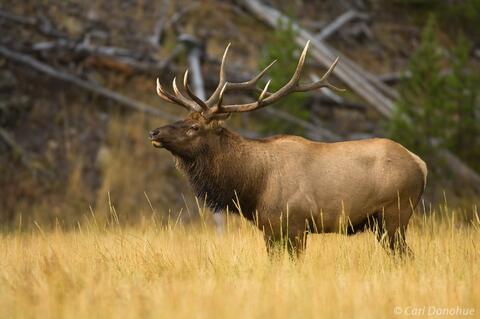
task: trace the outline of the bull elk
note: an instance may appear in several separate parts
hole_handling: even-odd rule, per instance
[[[292,77],[282,88],[273,93],[268,92],[269,80],[263,89],[257,88],[257,84],[275,61],[249,81],[236,83],[227,81],[225,63],[229,45],[225,50],[220,67],[219,84],[211,96],[205,101],[194,95],[188,83],[188,69],[184,74],[182,92],[178,88],[176,78],[173,79],[173,93],[167,92],[157,78],[157,93],[163,100],[183,107],[190,112],[185,119],[150,131],[150,140],[154,147],[166,149],[173,154],[178,168],[184,172],[197,196],[205,199],[209,207],[216,212],[228,209],[239,212],[246,218],[254,222],[264,233],[268,252],[280,242],[287,242],[289,251],[301,252],[306,247],[306,234],[311,233],[325,233],[343,231],[350,235],[376,226],[376,235],[388,251],[392,250],[403,254],[411,252],[405,241],[405,233],[410,218],[425,189],[427,173],[426,164],[416,155],[394,141],[379,138],[331,143],[314,142],[298,136],[283,135],[260,139],[245,138],[225,127],[224,122],[231,113],[253,111],[274,103],[290,93],[310,91],[324,87],[339,90],[327,80],[338,62],[338,57],[319,81],[305,84],[299,82],[309,44],[307,41]],[[224,105],[223,99],[226,92],[244,90],[259,91],[259,98],[252,103]]]

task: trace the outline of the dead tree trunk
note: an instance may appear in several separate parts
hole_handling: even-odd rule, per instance
[[[197,39],[192,36],[184,34],[179,37],[179,40],[185,44],[187,51],[187,57],[189,68],[192,74],[193,88],[194,92],[201,100],[205,100],[206,98],[204,83],[201,70],[201,63],[202,49],[201,43]]]

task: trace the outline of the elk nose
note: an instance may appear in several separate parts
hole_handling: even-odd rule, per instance
[[[159,129],[157,129],[159,128],[155,129],[149,132],[149,135],[150,139],[154,139],[158,134],[159,133]]]

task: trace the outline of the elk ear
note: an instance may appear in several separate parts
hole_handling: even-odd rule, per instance
[[[224,120],[214,119],[210,119],[209,123],[208,124],[211,129],[216,133],[219,133],[223,131],[224,130],[224,126],[225,124]]]
[[[223,113],[219,114],[216,114],[208,118],[208,121],[225,121],[229,119],[231,115],[231,113]]]

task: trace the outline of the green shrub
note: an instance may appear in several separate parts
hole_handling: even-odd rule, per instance
[[[438,146],[446,148],[457,154],[475,169],[480,172],[480,165],[477,160],[480,156],[480,121],[478,95],[480,87],[480,79],[468,66],[468,57],[470,49],[470,45],[464,37],[460,37],[454,49],[449,52],[438,43],[436,36],[437,25],[434,17],[431,15],[423,31],[421,45],[413,55],[409,64],[409,77],[404,77],[399,88],[400,97],[397,102],[395,115],[389,124],[389,135],[408,147],[424,155],[428,155],[434,147]],[[446,65],[452,70],[445,73]]]
[[[283,23],[276,29],[271,38],[268,39],[261,59],[259,67],[262,69],[275,60],[277,61],[268,73],[271,80],[269,91],[274,92],[286,84],[292,76],[296,68],[299,55],[299,50],[295,40],[295,32],[290,23]],[[297,117],[304,119],[308,119],[309,113],[305,105],[306,98],[304,94],[293,93],[284,98],[280,101],[276,103],[273,107],[284,110]],[[266,131],[272,131],[288,133],[300,133],[298,126],[287,123],[285,121],[273,119],[263,126]]]

